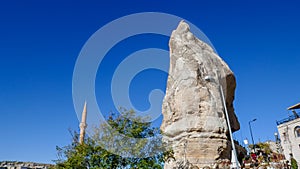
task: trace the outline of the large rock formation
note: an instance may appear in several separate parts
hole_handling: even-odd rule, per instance
[[[239,123],[235,115],[233,105],[235,86],[236,88],[235,78],[233,73],[228,66],[213,50],[210,46],[195,37],[190,31],[188,24],[182,21],[177,28],[173,32],[169,43],[170,51],[170,66],[166,94],[164,99],[162,112],[164,117],[161,127],[164,134],[164,140],[171,144],[175,154],[176,162],[187,161],[195,166],[201,167],[209,165],[221,159],[230,159],[230,142],[224,109],[221,98],[220,85],[222,86],[225,97],[231,125],[233,131],[239,130]],[[165,164],[165,168],[173,168],[175,162],[171,161]]]

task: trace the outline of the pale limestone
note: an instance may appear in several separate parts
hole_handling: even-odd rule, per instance
[[[228,130],[221,98],[220,89],[220,85],[222,85],[225,96],[232,129],[234,131],[238,130],[240,126],[234,111],[233,105],[235,86],[236,88],[235,78],[233,73],[228,66],[213,50],[210,46],[195,37],[190,31],[188,24],[182,21],[177,28],[172,33],[169,44],[170,50],[170,63],[169,74],[166,93],[163,104],[162,110],[164,118],[161,127],[164,134],[164,140],[171,145],[175,153],[176,162],[181,161],[188,161],[195,166],[201,167],[213,164],[217,160],[230,158],[230,143],[228,135]],[[172,168],[177,165],[171,161],[165,164],[166,169]],[[206,80],[205,77],[210,77],[210,80]]]

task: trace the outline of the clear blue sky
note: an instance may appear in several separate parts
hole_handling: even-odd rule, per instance
[[[13,0],[0,3],[0,109],[0,160],[11,160],[49,162],[56,159],[55,145],[62,146],[71,143],[71,137],[67,128],[78,130],[78,120],[73,107],[72,96],[72,79],[73,69],[78,55],[82,47],[89,37],[101,27],[112,20],[132,13],[153,11],[173,14],[186,19],[198,26],[209,38],[220,55],[229,65],[236,75],[237,83],[235,102],[236,113],[241,124],[241,130],[234,135],[236,139],[241,140],[249,136],[248,121],[254,118],[258,119],[253,125],[254,137],[255,141],[273,139],[276,128],[276,121],[285,118],[288,114],[286,108],[291,105],[300,102],[300,81],[299,77],[300,67],[300,49],[299,45],[300,33],[300,5],[298,1],[267,0],[263,1],[254,0],[250,1],[231,0],[209,1],[171,1],[139,0],[117,1],[54,1],[17,1]],[[135,79],[135,83],[143,82],[145,76],[158,79],[155,84],[149,83],[150,87],[165,88],[165,75],[155,71],[151,72],[145,72]],[[163,48],[167,48],[168,39],[162,37],[159,42],[147,41],[139,45],[155,44]],[[103,88],[97,87],[97,95],[100,95]],[[96,84],[102,84],[101,77],[98,78]],[[134,44],[128,48],[133,51],[136,46]],[[108,63],[114,60],[108,57]],[[140,106],[148,105],[146,101]],[[110,57],[114,57],[112,52]]]

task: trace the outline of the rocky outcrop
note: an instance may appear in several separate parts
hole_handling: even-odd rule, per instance
[[[49,169],[54,167],[54,165],[50,164],[44,164],[31,162],[27,162],[11,161],[0,161],[0,168],[3,169],[1,168],[8,169]]]
[[[223,159],[230,159],[230,144],[228,131],[224,111],[224,107],[221,100],[220,85],[222,86],[230,119],[232,130],[235,131],[239,129],[239,123],[235,115],[233,105],[234,95],[236,84],[234,75],[228,66],[213,50],[210,46],[195,37],[190,31],[188,24],[182,21],[177,28],[172,33],[169,44],[170,50],[170,63],[169,74],[166,93],[163,103],[162,113],[164,117],[161,127],[164,134],[164,140],[172,145],[175,154],[176,162],[183,161],[187,161],[195,166],[201,167],[209,165]],[[172,168],[176,163],[171,161],[165,164],[165,168]]]

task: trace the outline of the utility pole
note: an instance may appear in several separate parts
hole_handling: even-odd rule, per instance
[[[252,141],[252,143],[254,151],[255,153],[255,146],[253,136],[251,125],[251,122],[253,122],[257,120],[256,118],[254,119],[250,121],[249,121],[248,125],[249,123],[249,128]]]
[[[217,81],[210,76],[205,76],[204,79],[209,82],[216,82],[219,87],[221,97],[221,101],[223,105],[226,119],[227,124],[229,132],[231,143],[232,149],[231,154],[232,152],[231,161],[231,169],[240,169],[240,165],[237,158],[237,154],[234,141],[233,139],[231,127],[229,116],[228,114],[226,102],[222,86],[220,82],[220,74],[218,70],[216,73],[218,78]]]
[[[233,169],[240,169],[240,165],[238,161],[236,151],[235,144],[233,139],[232,132],[231,128],[230,121],[228,113],[225,99],[222,86],[220,85],[222,84],[219,84],[220,88],[221,94],[222,99],[225,112],[226,119],[229,131],[231,142],[232,148],[231,167]]]

